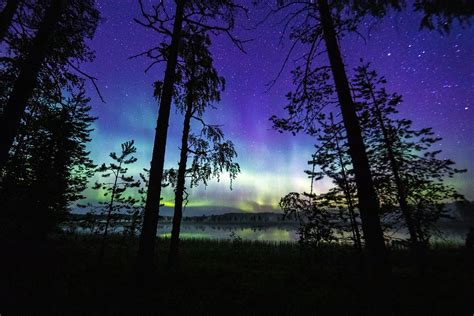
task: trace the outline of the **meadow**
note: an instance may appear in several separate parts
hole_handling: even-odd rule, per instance
[[[305,248],[296,243],[247,241],[237,238],[229,240],[186,239],[181,241],[179,266],[169,271],[166,266],[169,239],[159,238],[151,292],[136,286],[134,271],[137,242],[118,235],[112,235],[103,260],[98,260],[99,240],[93,235],[59,235],[48,242],[36,241],[35,246],[23,252],[21,243],[10,243],[6,249],[16,256],[4,256],[2,272],[6,282],[2,282],[2,315],[19,314],[95,314],[100,315],[117,314],[196,315],[283,315],[330,314],[363,315],[367,313],[365,291],[366,279],[360,254],[349,246],[333,245]],[[448,243],[432,245],[428,255],[428,264],[423,274],[412,263],[410,254],[404,249],[392,250],[390,257],[393,264],[393,285],[396,295],[393,300],[397,314],[430,315],[470,315],[474,309],[472,285],[474,280],[474,254],[471,250]]]

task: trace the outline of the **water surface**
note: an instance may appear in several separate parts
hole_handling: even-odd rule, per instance
[[[252,227],[248,227],[236,225],[202,225],[186,224],[181,227],[180,237],[185,238],[195,238],[218,239],[231,240],[239,237],[245,240],[274,241],[294,242],[298,240],[297,227],[272,226]],[[171,225],[160,225],[158,228],[158,235],[164,237],[170,237]]]

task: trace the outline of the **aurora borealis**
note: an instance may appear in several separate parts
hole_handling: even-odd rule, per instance
[[[290,44],[288,40],[279,43],[281,26],[272,21],[253,27],[263,18],[265,11],[253,8],[249,2],[249,19],[242,15],[238,20],[235,33],[239,38],[252,40],[245,44],[246,54],[242,53],[224,35],[213,39],[213,53],[217,70],[226,78],[226,87],[217,110],[206,112],[207,121],[214,124],[222,124],[226,137],[235,143],[242,172],[229,190],[229,180],[224,175],[220,182],[192,190],[186,215],[192,215],[193,209],[201,213],[237,209],[244,211],[277,211],[279,198],[288,192],[309,190],[310,182],[304,172],[313,149],[314,140],[304,135],[281,134],[272,130],[269,116],[281,114],[285,101],[285,94],[292,89],[290,75],[292,59],[270,91],[266,84],[277,76]],[[474,199],[474,128],[472,123],[474,116],[474,27],[463,29],[456,23],[449,35],[419,29],[420,16],[407,10],[393,15],[378,23],[372,22],[360,28],[365,40],[356,35],[350,35],[341,42],[348,71],[356,66],[360,58],[370,62],[379,73],[387,78],[390,90],[400,93],[404,98],[400,115],[414,120],[416,127],[432,127],[444,139],[440,144],[444,157],[453,159],[460,168],[467,168],[469,172],[452,179],[459,190],[469,199]],[[91,88],[93,112],[98,118],[90,147],[94,161],[98,163],[107,161],[108,153],[117,150],[123,141],[134,139],[138,148],[136,173],[149,166],[158,106],[152,95],[152,82],[163,77],[164,65],[159,65],[144,73],[149,61],[145,58],[129,60],[129,57],[148,49],[159,41],[160,37],[135,23],[132,19],[140,16],[136,0],[99,0],[103,20],[91,45],[96,51],[97,59],[85,67],[86,71],[99,79],[98,84],[106,102],[102,104]],[[166,167],[175,167],[178,161],[182,116],[173,112],[170,123],[166,157]],[[316,191],[325,191],[331,184],[323,181],[316,184]],[[169,189],[165,194],[165,205],[172,205],[173,194]]]

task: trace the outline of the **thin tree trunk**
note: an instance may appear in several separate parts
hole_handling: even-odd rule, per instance
[[[179,241],[180,227],[182,219],[183,202],[183,198],[185,186],[185,178],[187,165],[188,151],[188,141],[190,130],[190,123],[192,115],[193,106],[191,100],[189,100],[185,115],[181,146],[180,158],[175,195],[175,203],[170,245],[170,250],[168,260],[168,268],[176,268],[178,261],[178,255]]]
[[[360,252],[362,249],[362,245],[361,238],[358,225],[356,219],[353,201],[351,196],[349,183],[342,156],[342,153],[339,144],[339,139],[336,132],[335,139],[337,152],[343,178],[344,186],[343,190],[348,204],[348,209],[350,214],[350,218],[353,235],[354,241],[356,247]],[[333,117],[331,112],[330,120],[333,125]]]
[[[346,193],[346,198],[348,202],[348,209],[350,214],[351,224],[353,228],[353,232],[355,243],[357,250],[362,251],[362,246],[361,237],[358,225],[356,218],[354,206],[352,200],[352,196],[351,198],[350,193]]]
[[[352,159],[354,170],[359,202],[359,211],[361,215],[362,225],[368,253],[370,288],[370,302],[376,304],[375,308],[383,306],[383,302],[391,298],[391,294],[384,291],[390,286],[391,274],[391,268],[386,247],[384,241],[379,215],[379,206],[371,174],[368,160],[360,126],[356,112],[356,108],[352,98],[351,93],[338,43],[330,10],[327,0],[318,0],[318,7],[320,15],[324,38],[333,75],[349,146],[349,153]]]
[[[19,6],[20,2],[20,0],[8,0],[5,7],[4,8],[0,13],[0,43],[3,41],[5,36],[6,36],[8,29],[12,23],[13,18]]]
[[[51,35],[59,21],[62,13],[67,4],[67,0],[53,0],[50,6],[46,11],[45,15],[26,59],[22,64],[19,76],[16,81],[10,96],[5,106],[3,114],[0,120],[0,169],[4,168],[11,147],[17,134],[28,100],[31,98],[33,91],[37,84],[37,77],[41,67],[47,55]]]
[[[104,256],[105,252],[106,244],[108,233],[108,228],[110,224],[111,217],[113,209],[113,204],[114,202],[117,185],[118,180],[122,162],[121,161],[118,167],[117,174],[115,174],[115,178],[113,188],[112,187],[111,199],[109,203],[109,206],[106,219],[106,224],[103,235],[102,240],[101,246],[99,254],[99,260],[101,261]]]
[[[143,227],[140,237],[137,261],[137,281],[139,285],[143,285],[145,281],[152,271],[154,258],[155,243],[159,213],[162,180],[163,176],[165,153],[170,112],[175,80],[176,68],[179,46],[181,35],[185,0],[176,0],[176,10],[173,29],[173,34],[170,47],[165,74],[161,98],[153,149],[146,203],[144,212]]]
[[[393,150],[393,144],[390,139],[389,132],[387,128],[383,119],[381,111],[379,107],[372,87],[368,85],[370,94],[372,98],[374,105],[376,118],[379,124],[382,131],[384,144],[386,148],[390,164],[393,174],[397,191],[397,195],[399,203],[400,208],[405,219],[406,224],[408,229],[412,246],[416,250],[418,247],[418,238],[415,224],[413,219],[406,199],[406,195],[405,190],[402,183],[399,171],[399,166]],[[367,79],[368,79],[367,74],[365,74]]]

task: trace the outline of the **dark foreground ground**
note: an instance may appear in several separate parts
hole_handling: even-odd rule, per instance
[[[296,244],[270,244],[261,242],[184,240],[181,244],[180,266],[175,272],[165,270],[168,240],[160,240],[158,244],[157,273],[151,277],[154,285],[148,295],[134,287],[134,266],[137,241],[128,241],[118,236],[113,237],[101,265],[98,260],[98,241],[95,237],[74,235],[55,239],[34,245],[33,250],[21,251],[27,246],[10,242],[5,245],[2,254],[0,315],[29,314],[67,315],[74,314],[90,315],[117,314],[195,315],[206,314],[231,315],[358,315],[367,314],[364,292],[365,276],[360,272],[359,257],[352,249],[339,246],[324,247],[311,251],[304,251]],[[424,276],[420,276],[416,268],[410,264],[410,256],[404,251],[392,251],[392,261],[394,265],[394,286],[399,304],[399,311],[393,314],[434,315],[472,315],[474,311],[474,254],[466,249],[445,245],[431,249],[428,259],[430,263]]]

